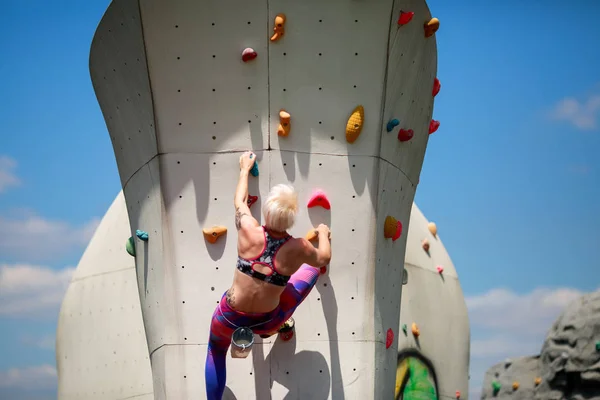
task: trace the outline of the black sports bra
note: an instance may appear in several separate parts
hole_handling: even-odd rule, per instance
[[[265,238],[265,245],[263,250],[259,256],[253,259],[246,259],[238,256],[237,263],[237,269],[243,273],[254,278],[279,286],[286,286],[290,276],[286,276],[278,273],[274,265],[275,257],[282,245],[292,238],[290,235],[280,239],[276,239],[272,237],[267,233],[267,228],[262,226]],[[272,271],[268,274],[262,273],[254,269],[254,265],[259,264],[267,267]]]

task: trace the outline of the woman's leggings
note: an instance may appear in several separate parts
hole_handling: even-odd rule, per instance
[[[231,342],[233,331],[239,327],[250,327],[255,334],[270,334],[277,331],[291,316],[300,303],[304,300],[316,283],[319,275],[319,270],[304,263],[297,272],[292,275],[280,297],[279,307],[268,313],[245,313],[231,309],[224,294],[212,317],[205,369],[207,400],[221,400],[226,382],[226,354]]]

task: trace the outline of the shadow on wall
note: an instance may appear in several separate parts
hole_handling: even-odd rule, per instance
[[[432,363],[420,353],[413,349],[399,350],[398,356],[395,393],[395,400],[438,400],[438,388],[436,375]]]

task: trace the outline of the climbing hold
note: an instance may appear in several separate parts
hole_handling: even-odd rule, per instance
[[[219,237],[223,235],[227,232],[227,228],[223,226],[213,226],[212,228],[208,229],[203,229],[203,233],[206,240],[210,243],[216,243]]]
[[[597,341],[595,344],[596,351],[599,351],[600,353],[600,341]]]
[[[495,380],[491,382],[492,388],[494,395],[495,395],[499,392],[501,388],[501,383]]]
[[[327,267],[326,266],[322,266],[321,268],[320,266],[320,275],[322,275],[326,274],[327,270]]]
[[[429,134],[436,132],[440,125],[440,122],[432,119],[430,122],[429,127]]]
[[[512,384],[513,391],[514,389],[515,391],[518,390],[520,385],[519,384],[517,381],[514,381]]]
[[[361,133],[364,121],[364,108],[361,104],[354,109],[349,118],[347,122],[346,131],[346,139],[348,143],[353,143],[358,137]]]
[[[455,393],[455,395],[456,399],[460,399],[461,397],[461,392],[457,390]]]
[[[441,84],[438,78],[436,77],[434,80],[434,82],[432,92],[432,96],[435,97],[439,92],[441,88]]]
[[[440,23],[438,19],[437,18],[433,18],[428,22],[424,23],[424,25],[425,37],[429,37],[433,35],[439,28]]]
[[[309,241],[312,241],[317,240],[318,236],[318,234],[317,230],[313,229],[306,234],[305,239]]]
[[[407,335],[407,326],[408,325],[404,324],[402,325],[402,329],[405,335]]]
[[[387,132],[391,132],[395,127],[399,125],[399,120],[397,119],[391,119],[387,124],[386,128]]]
[[[250,173],[255,177],[259,175],[258,164],[258,163],[255,159],[255,161],[251,169],[250,168]],[[252,156],[253,155],[249,156],[252,157]]]
[[[436,237],[437,235],[437,227],[435,223],[434,222],[430,222],[428,225],[428,229],[433,236]]]
[[[289,341],[294,336],[294,332],[295,322],[294,320],[291,316],[281,327],[279,330],[279,335],[283,342],[284,341]]]
[[[542,380],[542,378],[540,377],[536,377],[534,381],[534,383],[537,387],[538,386],[541,384]]]
[[[255,203],[257,202],[258,198],[258,196],[256,196],[248,195],[247,204],[248,207],[250,207]]]
[[[328,210],[331,208],[330,203],[326,196],[324,192],[320,191],[316,191],[313,195],[309,200],[307,207],[310,208],[317,207],[315,206],[320,206]]]
[[[414,12],[406,12],[401,10],[400,13],[399,17],[397,22],[399,26],[405,25],[412,20],[413,16],[414,16]]]
[[[149,237],[148,233],[144,231],[140,230],[136,230],[136,235],[140,240],[144,241],[148,241]]]
[[[279,113],[280,123],[277,131],[277,135],[285,137],[289,135],[290,131],[290,114],[285,111],[286,110],[281,110]]]
[[[256,58],[257,57],[257,53],[251,48],[247,48],[243,50],[242,54],[242,58],[243,62],[247,62],[252,60]]]
[[[442,265],[438,265],[436,268],[437,272],[440,274],[442,274],[444,270],[444,267]]]
[[[413,138],[414,134],[414,131],[411,129],[405,130],[407,129],[400,129],[398,135],[398,140],[402,142],[408,141]]]
[[[395,237],[396,234],[398,229],[398,222],[395,218],[391,216],[387,216],[384,223],[384,237],[388,239]]]
[[[427,252],[429,252],[430,248],[430,244],[428,240],[426,239],[425,238],[422,242],[422,248]]]
[[[392,238],[392,241],[396,241],[399,237],[400,238],[402,231],[402,223],[399,221],[397,221],[397,224],[396,231]]]
[[[129,254],[134,257],[136,256],[135,243],[133,237],[131,237],[127,240],[126,245],[126,250],[128,253]]]
[[[284,25],[286,20],[286,16],[283,14],[277,14],[275,18],[274,33],[271,37],[270,40],[272,41],[276,41],[280,39],[284,34]]]
[[[420,331],[416,323],[413,322],[411,327],[411,331],[412,333],[415,337],[419,337],[420,333]]]
[[[387,331],[386,338],[386,349],[387,349],[392,345],[394,338],[394,334],[392,329],[390,327]]]

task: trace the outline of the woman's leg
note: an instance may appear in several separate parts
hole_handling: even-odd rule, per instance
[[[280,307],[283,311],[285,315],[284,319],[282,323],[289,319],[295,310],[308,295],[317,282],[319,275],[319,269],[303,264],[297,272],[293,274],[288,282],[286,287],[280,297]]]
[[[213,314],[210,329],[210,334],[205,367],[205,375],[207,400],[221,400],[224,390],[226,382],[226,355],[231,341],[231,337],[234,330],[228,322],[223,318],[218,305]],[[223,297],[222,301],[226,301]]]

